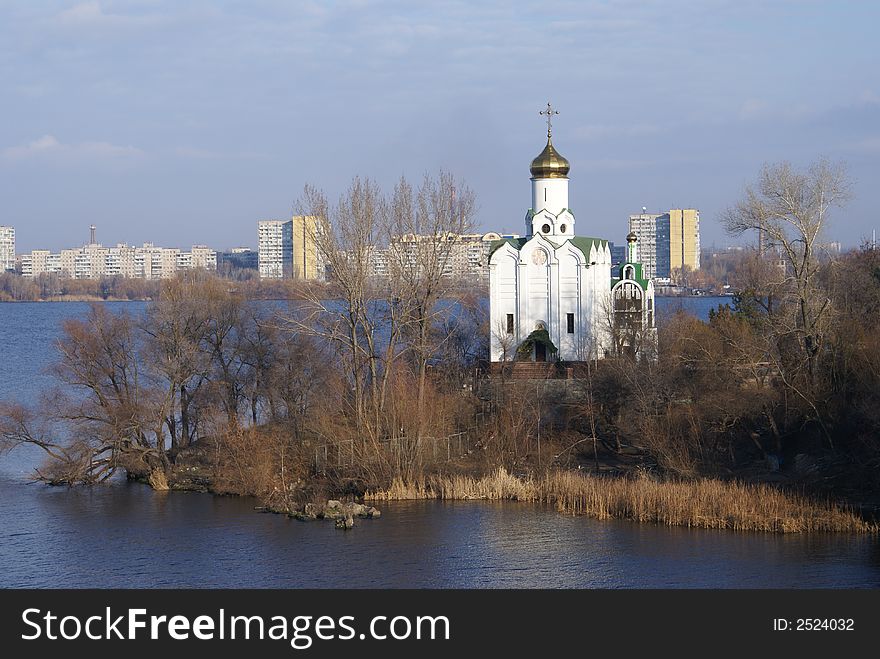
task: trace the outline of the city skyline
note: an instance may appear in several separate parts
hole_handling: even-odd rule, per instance
[[[705,245],[732,243],[718,224],[718,213],[737,200],[763,163],[790,160],[800,167],[821,155],[847,162],[854,182],[854,200],[833,215],[828,236],[850,247],[869,237],[876,224],[870,185],[880,174],[880,76],[867,49],[880,9],[860,3],[720,2],[559,3],[550,9],[503,3],[410,6],[406,3],[234,3],[100,2],[7,3],[0,11],[1,65],[7,83],[0,92],[7,119],[0,131],[0,194],[4,200],[0,223],[17,227],[19,251],[81,244],[84,228],[93,223],[120,241],[188,245],[211,235],[217,248],[254,244],[253,225],[256,220],[290,216],[304,184],[313,183],[335,199],[355,175],[372,176],[385,186],[405,174],[412,182],[443,167],[467,182],[477,194],[479,231],[521,231],[528,163],[543,146],[543,123],[537,112],[551,99],[561,112],[554,125],[555,142],[572,164],[572,205],[583,233],[623,240],[626,218],[646,205],[650,213],[685,207],[700,208]]]

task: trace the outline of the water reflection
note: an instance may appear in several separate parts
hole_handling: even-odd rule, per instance
[[[279,516],[254,513],[252,500],[185,493],[156,494],[144,486],[121,484],[110,487],[71,491],[1,482],[5,502],[0,517],[0,582],[3,586],[84,587],[551,587],[568,588],[699,587],[880,587],[877,539],[839,535],[786,536],[668,528],[566,516],[531,504],[471,502],[397,502],[385,504],[381,520],[365,520],[352,532],[341,532],[328,523],[302,523]]]

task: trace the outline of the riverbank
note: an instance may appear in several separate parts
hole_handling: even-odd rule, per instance
[[[801,494],[793,484],[723,480],[711,478],[663,479],[638,468],[617,463],[598,476],[581,469],[555,468],[538,477],[532,469],[516,475],[499,466],[483,472],[470,458],[449,466],[453,471],[437,472],[408,480],[396,477],[382,485],[343,477],[303,473],[285,488],[260,493],[240,488],[251,479],[233,479],[222,466],[212,463],[211,452],[192,448],[177,456],[165,488],[238,496],[258,496],[262,502],[261,510],[303,519],[321,519],[329,500],[343,500],[348,507],[363,502],[422,500],[462,500],[515,501],[548,504],[561,513],[586,516],[601,520],[617,519],[668,526],[773,533],[837,532],[876,535],[880,529],[874,519],[864,517],[856,507],[817,493]],[[363,505],[354,512],[354,517],[361,516]],[[146,476],[140,480],[156,487]]]
[[[149,297],[137,297],[133,298],[109,296],[105,297],[94,295],[60,295],[34,299],[0,299],[0,304],[19,304],[42,303],[102,303],[109,302],[113,303],[132,302],[144,303],[153,300]]]
[[[488,476],[441,475],[405,482],[398,478],[386,489],[366,492],[364,499],[369,501],[428,499],[453,500],[510,500],[549,503],[561,512],[603,519],[622,519],[673,526],[782,533],[825,532],[878,533],[878,526],[862,519],[849,508],[827,501],[818,501],[761,484],[755,485],[707,479],[695,481],[656,481],[646,476],[631,478],[603,478],[570,471],[555,471],[540,479],[529,476],[517,477],[500,468]]]

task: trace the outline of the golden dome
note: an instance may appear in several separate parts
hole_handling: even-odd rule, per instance
[[[547,144],[543,151],[532,161],[530,169],[532,177],[536,179],[549,178],[567,178],[570,168],[569,161],[556,151],[549,136]]]

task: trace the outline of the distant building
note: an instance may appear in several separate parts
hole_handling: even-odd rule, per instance
[[[288,220],[266,220],[258,222],[258,266],[260,278],[272,279],[289,278],[292,273],[292,254],[293,250],[292,237],[292,222]]]
[[[444,277],[467,279],[484,284],[488,284],[489,271],[488,266],[488,258],[494,243],[499,240],[520,238],[518,234],[503,235],[491,231],[484,234],[460,234],[450,233],[440,236],[406,234],[393,237],[389,246],[385,248],[375,246],[371,248],[369,254],[370,274],[379,278],[390,275],[390,262],[393,261],[414,267],[419,261],[419,253],[428,243],[437,242],[444,244],[439,252],[444,260],[442,273]]]
[[[838,241],[832,241],[825,243],[821,243],[817,245],[817,251],[820,259],[825,260],[832,259],[840,256],[843,250],[842,243]]]
[[[389,267],[389,253],[387,248],[378,247],[373,245],[368,248],[367,257],[370,276],[380,278],[389,276],[390,272]]]
[[[666,279],[670,277],[672,270],[688,266],[692,271],[700,268],[699,212],[695,209],[672,209],[666,213],[660,214],[641,213],[629,216],[629,230],[637,236],[639,247],[640,258],[644,268],[645,279]]]
[[[673,209],[666,214],[669,218],[669,238],[670,270],[674,269],[689,268],[697,271],[700,267],[700,240],[699,211],[695,209]]]
[[[443,236],[407,235],[396,237],[392,242],[392,249],[400,250],[412,259],[416,258],[420,244],[431,241],[441,241],[446,243],[441,253],[445,259],[442,276],[460,278],[468,278],[488,282],[488,257],[495,241],[502,239],[500,234],[493,232],[484,234],[457,234],[449,233]]]
[[[36,250],[21,256],[21,274],[26,277],[34,277],[44,274],[56,274],[64,278],[79,279],[94,279],[117,276],[132,278],[157,279],[174,277],[178,271],[199,268],[209,270],[216,270],[216,251],[202,245],[194,246],[188,253],[176,248],[162,248],[146,242],[141,248],[122,243],[112,247],[105,247],[97,243],[90,243],[79,248],[65,249],[58,253],[52,253],[48,250]]]
[[[619,277],[620,267],[623,263],[627,261],[628,254],[626,245],[617,245],[613,242],[609,242],[609,247],[611,254],[611,261],[612,265],[611,270],[612,278]]]
[[[21,271],[22,275],[28,277],[35,276],[41,273],[50,272],[49,262],[50,258],[50,250],[34,250],[29,254],[23,254],[21,257]]]
[[[321,228],[316,218],[307,216],[294,216],[289,220],[267,220],[258,222],[258,270],[261,278],[295,278],[315,280],[324,278],[324,266],[316,242],[316,238]]]
[[[643,276],[649,280],[658,277],[669,277],[668,248],[668,219],[663,222],[661,214],[650,214],[644,213],[629,216],[629,230],[637,236],[639,247],[639,257],[643,267]],[[660,262],[658,265],[658,252],[660,256]]]
[[[324,279],[324,270],[317,245],[316,238],[321,230],[321,226],[316,217],[306,216],[292,216],[291,221],[292,261],[292,276],[296,278],[313,280]]]
[[[15,239],[15,229],[11,226],[0,226],[0,272],[10,271],[14,271],[16,266]]]
[[[191,262],[189,267],[213,271],[217,270],[217,255],[216,251],[204,245],[193,245],[190,252],[191,258]]]
[[[243,247],[238,247],[232,249],[217,253],[217,262],[218,270],[236,269],[251,270],[259,270],[259,253],[251,248]]]

